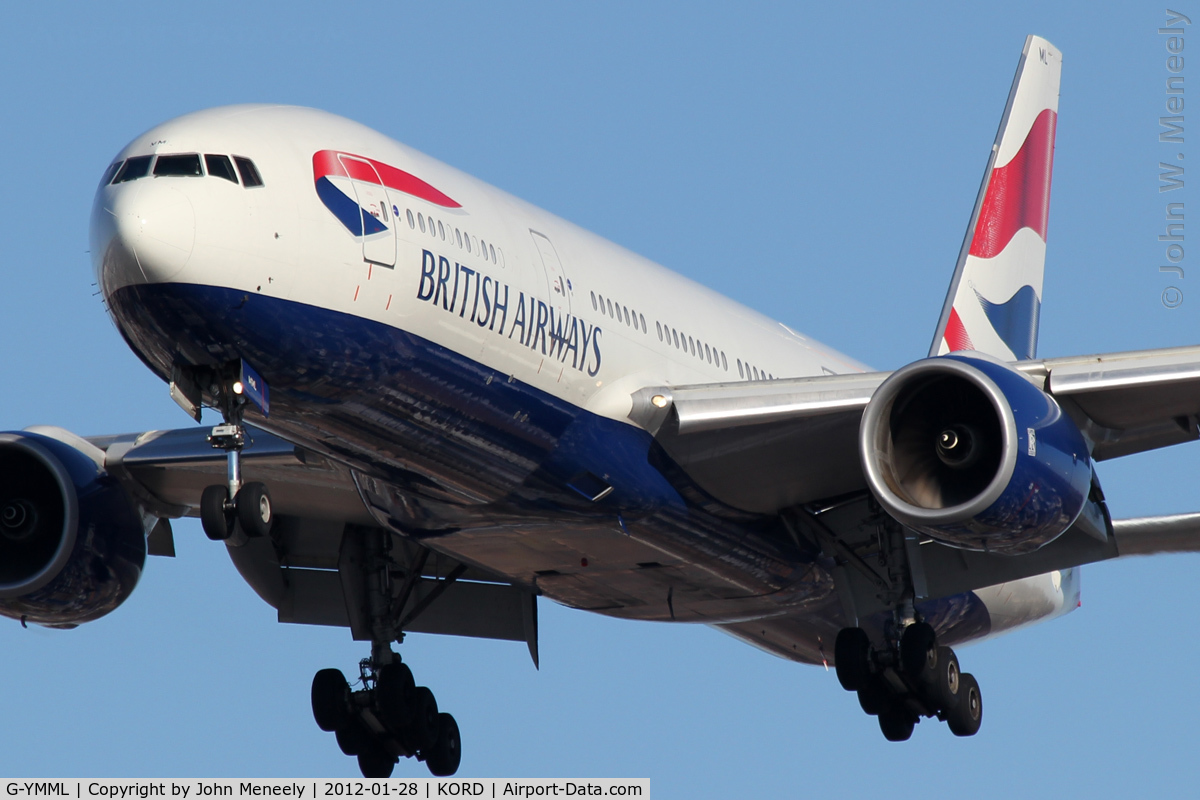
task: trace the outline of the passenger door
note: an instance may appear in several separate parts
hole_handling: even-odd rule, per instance
[[[396,222],[394,218],[388,193],[378,173],[369,161],[344,154],[338,154],[339,159],[348,176],[362,212],[363,224],[363,256],[365,261],[393,268],[396,262]]]

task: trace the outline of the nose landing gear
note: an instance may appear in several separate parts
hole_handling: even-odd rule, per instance
[[[246,400],[242,380],[230,380],[213,386],[212,393],[220,398],[224,423],[213,427],[207,440],[215,449],[224,450],[227,456],[227,480],[225,484],[207,486],[202,494],[200,507],[202,526],[209,539],[234,544],[244,544],[246,537],[269,536],[274,522],[274,517],[269,492],[264,484],[257,482],[242,483],[240,456],[246,442],[246,431],[242,421]]]
[[[902,634],[880,649],[872,647],[865,631],[858,627],[840,630],[835,645],[836,670],[839,681],[846,690],[857,692],[862,709],[868,714],[877,716],[882,733],[890,741],[907,741],[921,717],[933,717],[946,722],[956,736],[972,736],[979,730],[982,719],[982,700],[977,680],[968,673],[961,673],[957,657],[951,648],[938,645],[933,627],[924,622],[913,622],[905,627]]]

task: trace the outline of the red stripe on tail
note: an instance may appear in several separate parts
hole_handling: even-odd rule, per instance
[[[1001,252],[1020,229],[1026,227],[1033,229],[1045,241],[1047,232],[1056,119],[1056,112],[1046,108],[1037,117],[1019,151],[1008,164],[993,170],[969,252],[979,258],[991,258]]]
[[[975,350],[974,346],[956,310],[952,307],[945,331],[944,338],[950,351]]]

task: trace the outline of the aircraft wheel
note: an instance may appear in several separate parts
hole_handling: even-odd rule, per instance
[[[398,732],[403,731],[409,720],[411,702],[410,697],[415,687],[413,676],[408,666],[400,662],[394,662],[385,666],[379,671],[376,692],[379,709],[386,723]]]
[[[915,724],[915,720],[909,711],[902,707],[893,706],[880,713],[878,717],[879,725],[883,734],[887,740],[896,742],[908,740],[912,735]]]
[[[374,743],[372,737],[359,721],[355,719],[349,719],[336,729],[336,740],[341,751],[348,756],[356,756],[360,753],[367,751]]]
[[[440,713],[437,717],[437,737],[435,742],[426,757],[426,763],[432,775],[436,777],[447,777],[455,774],[459,766],[461,758],[461,743],[459,729],[453,716],[447,713]]]
[[[937,664],[936,634],[932,626],[924,622],[918,622],[907,627],[900,638],[900,658],[902,666],[907,676],[913,680],[919,680]]]
[[[948,714],[954,710],[959,704],[962,686],[959,663],[956,656],[950,647],[940,646],[935,649],[937,655],[934,678],[934,699],[936,704],[943,713]]]
[[[857,693],[860,704],[864,712],[870,715],[880,715],[890,704],[892,699],[890,693],[882,680],[877,677],[872,677],[866,681]]]
[[[228,499],[228,488],[221,485],[210,485],[203,490],[200,507],[202,526],[208,538],[214,541],[227,541],[233,533],[233,521],[226,509],[226,503]]]
[[[366,778],[385,779],[391,777],[396,763],[396,758],[386,753],[376,744],[364,751],[357,754],[357,758],[361,774]]]
[[[982,703],[980,690],[976,679],[969,673],[963,673],[960,677],[959,701],[956,707],[946,715],[946,721],[951,731],[957,736],[973,736],[980,729],[982,718]]]
[[[413,689],[409,696],[408,738],[416,751],[424,751],[430,749],[436,742],[438,731],[438,710],[435,696],[429,688],[421,686]]]
[[[836,673],[841,686],[848,691],[857,691],[865,684],[869,676],[870,643],[866,633],[862,628],[842,628],[836,639],[834,652]]]
[[[318,726],[325,731],[336,731],[349,720],[349,687],[342,672],[337,669],[323,669],[314,676],[311,689],[311,702],[314,718]]]
[[[247,535],[253,537],[260,537],[270,535],[274,520],[270,497],[265,485],[258,482],[251,482],[243,485],[238,492],[236,499],[237,517]]]

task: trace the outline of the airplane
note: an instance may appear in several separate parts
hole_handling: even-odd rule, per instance
[[[522,641],[538,663],[537,597],[619,618],[706,624],[796,663],[829,664],[890,741],[907,740],[921,719],[938,719],[964,737],[982,725],[982,693],[952,648],[1071,612],[1079,603],[1079,566],[1129,555],[1200,550],[1200,515],[1111,520],[1096,463],[1200,438],[1200,346],[1040,360],[1036,353],[1062,55],[1045,38],[1027,37],[927,357],[882,373],[548,213],[354,122],[312,109],[264,105],[220,107],[169,120],[132,140],[105,169],[92,209],[90,248],[104,302],[122,337],[196,424],[215,412],[215,426],[85,437],[46,425],[0,435],[0,613],[24,623],[68,629],[108,614],[130,596],[150,555],[173,555],[172,519],[198,516],[209,539],[224,543],[238,572],[284,623],[340,626],[371,647],[353,683],[334,667],[315,674],[310,699],[315,720],[368,777],[390,777],[400,757],[417,758],[436,776],[455,774],[462,758],[459,727],[395,651],[409,632]]]

